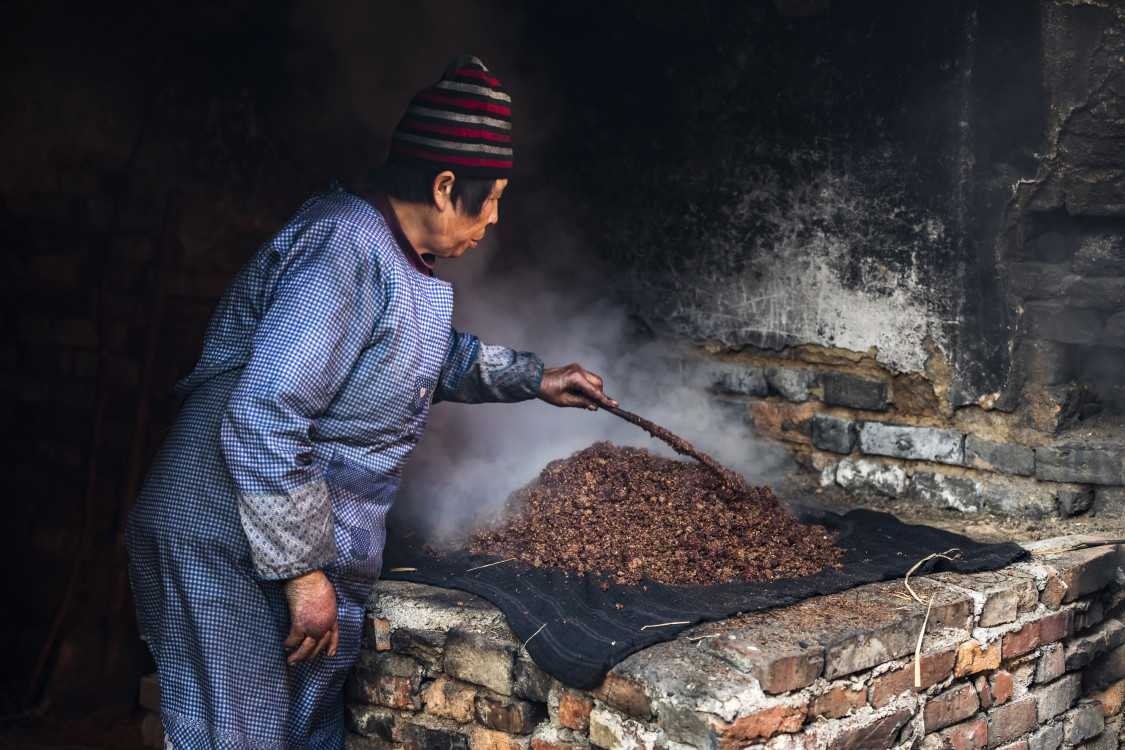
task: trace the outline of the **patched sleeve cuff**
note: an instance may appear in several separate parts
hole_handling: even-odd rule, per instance
[[[246,493],[240,495],[239,510],[242,525],[250,546],[254,567],[260,578],[274,580],[288,579],[326,566],[335,560],[337,554],[333,530],[333,519],[327,485],[323,479],[317,479],[284,494]]]
[[[481,343],[471,366],[461,379],[456,390],[446,396],[447,400],[465,403],[498,402],[515,402],[529,400],[537,397],[543,374],[544,364],[535,353],[515,351],[504,347],[488,345]]]

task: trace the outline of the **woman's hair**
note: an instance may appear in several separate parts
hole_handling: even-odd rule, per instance
[[[373,170],[370,179],[371,186],[376,190],[401,201],[433,205],[433,184],[436,177],[445,168],[428,168],[410,164],[387,163]],[[451,196],[454,205],[460,213],[475,217],[479,215],[496,182],[496,178],[476,178],[455,176]]]

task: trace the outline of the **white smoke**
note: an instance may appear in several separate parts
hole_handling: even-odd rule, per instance
[[[627,409],[669,428],[758,485],[778,479],[787,460],[786,451],[757,439],[741,415],[706,391],[686,385],[677,369],[676,344],[631,336],[628,316],[623,306],[608,295],[613,283],[588,262],[564,262],[590,255],[567,243],[562,232],[549,237],[526,238],[539,257],[551,258],[535,269],[495,273],[497,245],[490,240],[462,258],[441,262],[438,274],[454,283],[456,293],[455,326],[478,335],[484,342],[537,352],[549,367],[575,362],[605,377],[605,392]],[[534,478],[549,461],[569,455],[599,440],[644,447],[667,456],[675,454],[643,431],[606,412],[556,408],[538,400],[516,404],[436,404],[432,410],[427,433],[406,470],[399,514],[439,537],[456,535],[496,514],[509,494]]]

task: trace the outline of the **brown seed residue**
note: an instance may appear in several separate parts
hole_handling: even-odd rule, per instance
[[[579,573],[603,573],[619,583],[635,584],[646,577],[663,583],[708,585],[736,581],[766,581],[804,576],[838,564],[843,552],[834,546],[832,534],[826,527],[802,524],[783,508],[769,487],[732,488],[704,466],[655,456],[647,451],[600,442],[567,458],[549,463],[537,480],[509,497],[502,525],[476,532],[469,542],[471,551]]]

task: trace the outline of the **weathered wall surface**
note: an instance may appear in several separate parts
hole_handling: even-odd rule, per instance
[[[899,372],[921,372],[934,347],[954,366],[952,399],[969,403],[1000,387],[1006,363],[1008,328],[1003,295],[995,280],[994,241],[1005,198],[1018,179],[1035,171],[1031,153],[1042,140],[1039,82],[1039,30],[1036,4],[963,2],[924,4],[878,3],[818,5],[823,10],[799,17],[779,14],[770,2],[709,6],[701,13],[610,10],[611,24],[640,26],[648,42],[645,54],[614,50],[614,36],[581,39],[595,50],[578,62],[571,83],[581,127],[568,157],[608,211],[595,218],[602,231],[598,248],[617,262],[638,311],[654,328],[734,347],[774,348],[809,343],[875,353],[876,360]]]

